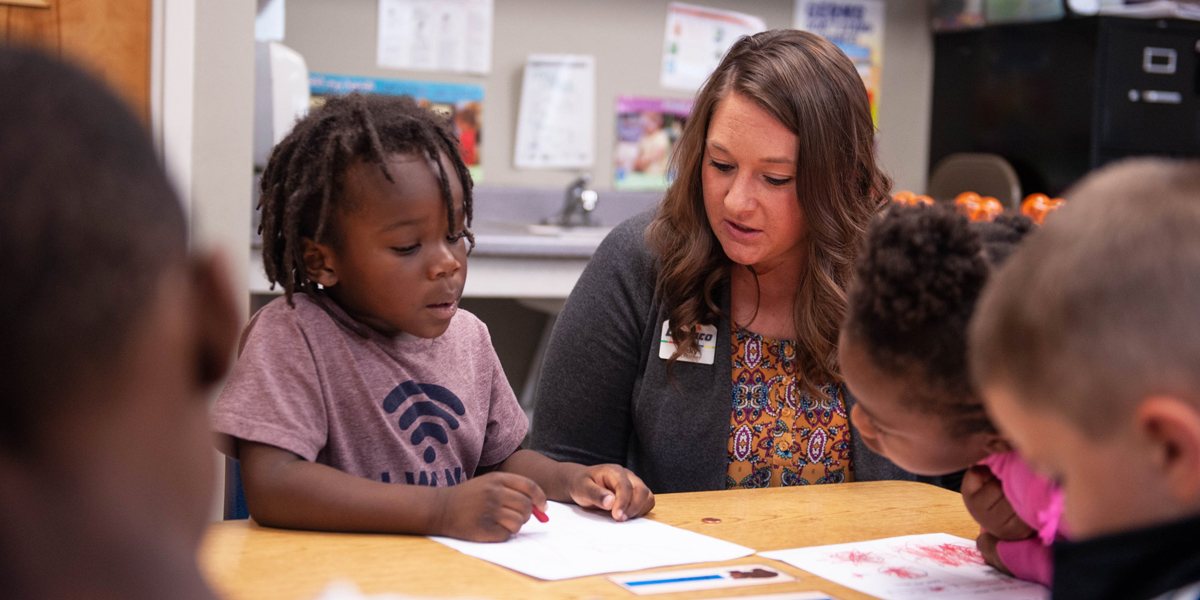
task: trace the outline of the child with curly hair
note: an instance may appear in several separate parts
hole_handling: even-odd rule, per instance
[[[484,323],[457,307],[465,282],[472,213],[472,183],[449,124],[416,104],[412,98],[351,95],[332,99],[308,115],[274,150],[262,177],[261,200],[264,266],[269,280],[282,284],[286,295],[263,308],[248,325],[239,361],[214,410],[214,427],[232,441],[224,450],[240,460],[249,512],[262,525],[309,529],[435,534],[477,541],[504,541],[550,499],[603,509],[619,521],[639,516],[653,508],[653,496],[639,478],[621,466],[560,463],[520,447],[529,424],[505,378]]]
[[[922,475],[940,475],[966,470],[961,488],[969,511],[984,529],[977,542],[987,562],[1020,578],[1049,585],[1053,575],[1049,545],[1063,533],[1058,526],[1061,496],[1055,484],[1033,473],[993,426],[969,377],[967,357],[967,330],[976,302],[992,271],[1005,261],[1033,226],[1027,218],[1002,216],[995,221],[974,223],[944,206],[893,206],[872,226],[860,257],[839,345],[839,359],[848,388],[857,400],[850,414],[867,446],[907,470]]]

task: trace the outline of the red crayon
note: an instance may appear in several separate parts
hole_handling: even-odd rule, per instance
[[[547,515],[543,512],[535,507],[533,507],[532,512],[533,516],[540,522],[545,523],[549,520]]]

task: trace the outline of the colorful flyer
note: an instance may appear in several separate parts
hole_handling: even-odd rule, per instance
[[[666,88],[695,92],[715,69],[726,52],[740,37],[757,33],[766,29],[764,21],[759,17],[743,13],[673,2],[668,7],[660,84]]]
[[[618,96],[616,103],[616,146],[614,152],[614,188],[621,190],[664,190],[671,183],[668,175],[669,161],[693,104],[692,99],[671,99]]]
[[[881,86],[881,74],[883,58],[884,22],[884,0],[795,0],[794,28],[820,35],[837,45],[853,62],[868,92],[873,120],[878,126],[878,116],[877,112]]]
[[[478,85],[350,76],[312,72],[309,76],[312,108],[320,107],[329,96],[358,92],[366,94],[405,95],[413,97],[419,105],[451,119],[460,144],[460,153],[477,185],[482,179],[481,156],[483,87]]]

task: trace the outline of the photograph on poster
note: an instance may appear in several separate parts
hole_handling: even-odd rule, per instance
[[[614,188],[625,190],[665,190],[671,181],[668,175],[669,159],[692,107],[692,99],[672,99],[618,96],[616,106],[617,139],[614,154]]]
[[[481,163],[483,87],[479,85],[349,76],[314,72],[310,74],[311,100],[313,108],[321,106],[329,96],[358,92],[366,94],[401,95],[411,96],[422,106],[451,119],[460,143],[461,155],[469,170],[475,183],[479,183],[483,177]]]

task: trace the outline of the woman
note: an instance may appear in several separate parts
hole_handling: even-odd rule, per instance
[[[623,222],[601,245],[565,305],[548,346],[533,422],[533,448],[552,458],[591,464],[610,462],[626,465],[658,493],[912,477],[868,450],[851,430],[836,357],[836,342],[846,305],[845,290],[866,225],[887,197],[891,181],[875,166],[874,133],[866,91],[851,61],[829,41],[805,32],[777,29],[739,40],[700,91],[672,160],[676,178],[657,211]]]

